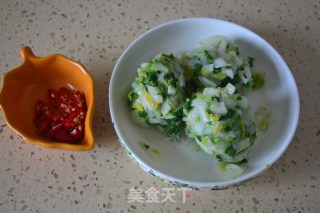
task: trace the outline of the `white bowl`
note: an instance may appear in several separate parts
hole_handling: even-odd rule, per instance
[[[293,77],[286,63],[272,46],[259,36],[246,28],[226,21],[207,18],[188,18],[173,21],[160,25],[148,31],[132,43],[121,56],[116,64],[112,74],[109,91],[109,101],[111,114],[115,129],[122,145],[130,157],[146,171],[158,178],[179,186],[195,188],[218,189],[241,183],[257,175],[268,168],[278,160],[290,143],[294,135],[297,126],[299,115],[299,98],[297,88]],[[249,155],[245,172],[239,177],[232,179],[219,168],[216,159],[202,152],[198,152],[192,149],[184,143],[174,143],[166,140],[166,135],[155,128],[144,128],[137,125],[131,120],[129,107],[127,103],[127,92],[137,73],[137,69],[141,63],[147,62],[159,53],[177,54],[197,48],[200,41],[215,35],[223,35],[231,38],[240,49],[240,54],[255,57],[255,69],[265,73],[265,84],[263,88],[252,92],[248,96],[250,104],[251,114],[260,106],[265,106],[273,115],[273,119],[267,131],[258,133],[258,138]],[[150,149],[144,150],[141,146],[141,142],[148,144]]]

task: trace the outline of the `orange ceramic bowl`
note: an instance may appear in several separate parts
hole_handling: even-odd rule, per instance
[[[67,58],[59,54],[55,54],[44,57],[36,57],[33,53],[30,47],[23,47],[19,50],[22,57],[22,64],[4,75],[2,81],[2,89],[0,93],[0,105],[8,125],[27,141],[44,147],[80,151],[89,150],[93,148],[94,144],[94,138],[92,128],[93,111],[95,106],[94,87],[94,82],[92,77],[84,67],[84,66],[77,62]],[[73,90],[77,89],[84,93],[87,105],[87,114],[85,122],[85,133],[84,138],[81,143],[73,144],[53,141],[38,135],[36,127],[33,121],[35,109],[35,104],[38,99],[47,100],[47,95],[48,89],[58,89],[63,86]]]

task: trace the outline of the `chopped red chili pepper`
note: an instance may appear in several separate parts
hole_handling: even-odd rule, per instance
[[[86,104],[84,94],[77,90],[73,93],[68,89],[62,86],[58,91],[51,89],[48,90],[49,103],[43,102],[42,100],[38,100],[36,104],[35,113],[35,117],[34,121],[37,128],[38,134],[42,135],[54,140],[71,143],[78,143],[83,139],[84,135],[84,126],[86,115]]]

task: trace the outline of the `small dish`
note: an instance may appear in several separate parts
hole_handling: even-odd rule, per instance
[[[293,77],[285,62],[273,47],[257,34],[241,26],[222,20],[206,18],[186,18],[165,23],[150,30],[141,36],[128,47],[121,56],[115,66],[112,75],[109,88],[109,101],[112,120],[122,146],[131,158],[146,171],[159,179],[167,181],[177,186],[206,189],[222,189],[234,185],[240,184],[258,175],[274,164],[282,155],[290,143],[297,127],[299,116],[299,94]],[[221,169],[216,159],[205,153],[196,151],[183,143],[174,143],[166,140],[166,135],[155,128],[144,128],[135,124],[130,117],[130,110],[127,103],[126,94],[137,73],[137,68],[143,63],[147,62],[160,53],[178,55],[184,52],[189,52],[198,47],[199,42],[215,35],[226,36],[235,42],[243,55],[254,57],[256,70],[265,73],[265,84],[263,88],[248,94],[251,115],[261,106],[265,106],[273,115],[274,119],[270,125],[268,131],[259,133],[258,138],[251,150],[245,170],[241,176],[234,178],[228,177]]]
[[[34,55],[30,47],[25,46],[20,49],[20,54],[22,57],[22,64],[18,67],[8,72],[3,76],[2,83],[2,89],[0,93],[0,105],[2,109],[4,117],[9,126],[27,141],[44,147],[80,151],[89,150],[93,148],[94,144],[94,136],[92,130],[92,125],[93,113],[95,105],[94,88],[94,82],[92,77],[82,64],[59,54],[55,54],[44,57],[38,57]],[[78,89],[84,93],[87,105],[87,114],[85,122],[85,129],[84,138],[81,143],[75,144],[59,142],[50,140],[38,135],[35,124],[33,122],[35,109],[35,105],[38,99],[46,100],[48,89],[58,89],[61,87],[66,87],[72,90]]]

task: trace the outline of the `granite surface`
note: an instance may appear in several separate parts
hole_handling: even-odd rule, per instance
[[[97,106],[93,124],[96,141],[94,150],[86,152],[76,152],[47,149],[26,142],[8,127],[1,113],[0,117],[0,212],[320,212],[320,160],[319,156],[320,150],[320,40],[320,1],[316,0],[301,1],[297,0],[282,1],[242,0],[185,1],[181,0],[138,0],[134,1],[98,0],[83,1],[63,0],[28,0],[22,1],[0,0],[0,64],[1,80],[5,73],[20,64],[19,47],[29,45],[37,55],[42,56],[54,53],[60,53],[79,61],[90,71],[96,81],[96,94]],[[108,85],[113,68],[117,60],[126,47],[140,35],[152,27],[170,20],[187,17],[212,17],[231,21],[244,26],[259,34],[278,50],[290,68],[298,86],[301,103],[301,108],[299,124],[292,142],[282,157],[268,170],[256,178],[242,185],[219,191],[193,191],[184,193],[176,189],[172,189],[173,197],[162,202],[129,202],[129,194],[133,188],[146,192],[152,188],[162,193],[173,186],[152,177],[137,166],[125,153],[119,143],[111,122],[108,106]]]

